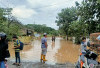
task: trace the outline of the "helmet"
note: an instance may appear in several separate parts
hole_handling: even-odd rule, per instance
[[[6,39],[6,34],[2,32],[0,32],[0,36],[2,39]]]

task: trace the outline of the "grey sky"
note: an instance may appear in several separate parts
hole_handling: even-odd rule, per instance
[[[3,7],[9,7],[13,8],[12,15],[14,16],[24,24],[34,24],[32,23],[39,24],[46,24],[47,26],[57,29],[59,28],[57,27],[55,22],[57,14],[58,13],[62,10],[61,9],[68,7],[75,6],[75,1],[78,1],[79,3],[83,0],[0,0],[0,6]]]

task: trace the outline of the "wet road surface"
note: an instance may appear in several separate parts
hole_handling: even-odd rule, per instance
[[[64,63],[62,64],[69,62],[69,63],[73,63],[73,65],[76,61],[77,63],[79,52],[80,54],[80,46],[78,45],[73,44],[71,41],[67,41],[61,38],[57,37],[55,41],[55,43],[51,41],[51,38],[48,38],[47,42],[48,44],[48,49],[46,59],[49,60],[45,63],[50,64],[55,64],[60,63],[58,64],[62,63],[60,64]],[[41,48],[41,40],[35,40],[33,41],[32,41],[30,45],[26,45],[25,44],[24,49],[25,50],[21,51],[21,58],[22,62],[33,62],[37,63],[40,62]],[[14,50],[12,49],[13,45],[14,44],[10,44],[9,47],[9,51],[10,49],[11,56],[9,60],[14,61]]]

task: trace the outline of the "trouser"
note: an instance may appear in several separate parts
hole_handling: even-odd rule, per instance
[[[85,54],[87,53],[83,52],[82,51],[81,59],[85,64]]]
[[[16,62],[17,64],[17,60],[18,60],[20,64],[20,52],[15,52]]]
[[[5,65],[4,61],[0,61],[0,68],[6,68]]]
[[[46,55],[47,51],[47,48],[42,48],[42,52],[41,53],[42,55]]]

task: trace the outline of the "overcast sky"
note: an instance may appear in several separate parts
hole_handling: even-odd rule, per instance
[[[80,4],[82,0],[0,0],[0,6],[3,7],[9,7],[13,8],[12,15],[14,16],[24,24],[35,24],[33,23],[38,24],[45,24],[50,27],[57,29],[59,28],[57,27],[55,22],[57,14],[58,13],[62,10],[61,9],[68,7],[75,6],[75,1],[78,1]]]

